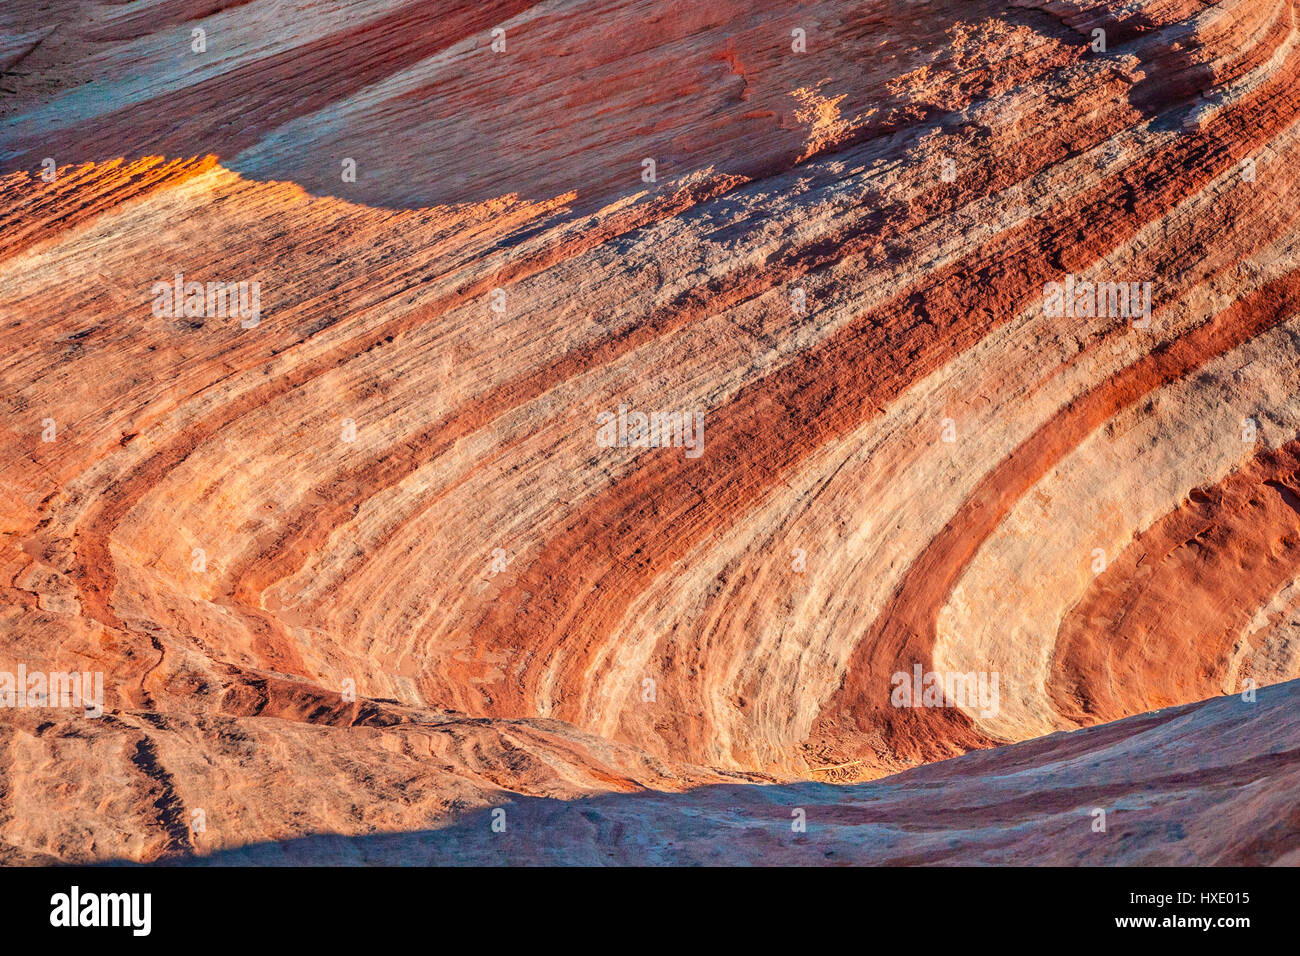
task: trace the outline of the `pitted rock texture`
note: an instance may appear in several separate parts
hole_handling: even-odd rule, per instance
[[[0,709],[9,762],[0,794],[0,844],[10,860],[168,859],[323,833],[433,830],[508,793],[561,798],[643,789],[705,795],[714,784],[812,780],[863,781],[962,754],[1300,677],[1295,617],[1300,566],[1300,201],[1300,0],[812,2],[399,2],[393,0],[10,3],[0,13],[0,671],[103,671],[107,716],[89,721],[55,709]],[[597,416],[620,409],[703,414],[703,449],[604,447]],[[998,706],[894,707],[894,675],[922,671],[998,674]],[[183,281],[259,283],[257,323],[219,314],[156,315],[157,285]],[[1150,320],[1045,311],[1046,285],[1150,282]],[[1286,752],[1296,740],[1285,722],[1254,745]],[[1175,840],[1138,855],[1144,863],[1184,859]],[[1265,759],[1259,772],[1283,794],[1292,777]]]

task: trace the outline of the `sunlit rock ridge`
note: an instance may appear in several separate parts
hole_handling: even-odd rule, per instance
[[[412,0],[8,0],[0,20],[0,861],[517,862],[1297,862],[1296,683],[1300,673],[1300,0],[1016,0],[416,2]],[[103,673],[103,716],[4,697],[3,673]],[[984,700],[921,694],[930,674],[986,677]],[[508,844],[491,827],[494,808],[513,815]],[[807,840],[790,827],[792,807],[807,810]]]

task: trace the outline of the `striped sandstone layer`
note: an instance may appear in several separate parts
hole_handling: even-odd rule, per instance
[[[875,778],[919,763],[1300,677],[1294,614],[1300,559],[1300,272],[1298,0],[806,3],[406,3],[378,0],[107,3],[11,1],[0,15],[0,587],[0,670],[103,670],[109,715],[98,723],[0,709],[14,769],[0,793],[0,833],[14,859],[154,858],[314,833],[426,828],[501,791],[551,796],[776,780]],[[618,408],[704,412],[704,453],[599,446],[597,415]],[[1153,284],[1151,322],[1045,315],[1043,287],[1065,277]],[[998,709],[892,707],[892,675],[914,669],[999,674]],[[261,321],[153,314],[155,281],[258,281]],[[191,834],[184,821],[247,773],[257,781],[212,816],[242,822]],[[323,792],[317,809],[292,817],[276,803],[306,782]],[[381,775],[360,750],[399,754]],[[120,790],[119,824],[95,811]]]

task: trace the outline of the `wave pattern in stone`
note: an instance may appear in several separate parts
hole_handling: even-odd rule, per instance
[[[1300,677],[1296,582],[1300,575],[1299,3],[1294,0],[1066,0],[671,4],[663,0],[436,4],[358,0],[60,4],[56,24],[35,0],[12,0],[0,14],[0,410],[1,667],[105,672],[109,714],[97,722],[13,710],[0,716],[10,774],[0,791],[4,852],[12,859],[155,859],[320,833],[423,829],[511,794],[554,796],[815,779],[867,780],[926,762]],[[703,411],[705,452],[599,446],[596,416],[618,408]],[[1151,322],[1047,314],[1043,287],[1066,278],[1152,283]],[[997,671],[999,709],[891,707],[892,674]],[[261,320],[153,315],[154,283],[258,281]],[[213,822],[200,834],[187,824],[196,806]]]

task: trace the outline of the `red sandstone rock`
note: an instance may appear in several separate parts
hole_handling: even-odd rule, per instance
[[[623,818],[619,794],[652,791],[637,807],[716,809],[729,782],[741,807],[784,806],[804,780],[865,781],[946,757],[1229,694],[1184,714],[1193,744],[1240,731],[1239,693],[1300,676],[1294,613],[1300,558],[1300,276],[1298,0],[1097,0],[648,4],[361,0],[115,3],[10,1],[0,15],[0,670],[103,672],[106,716],[90,721],[57,709],[0,708],[7,757],[0,799],[0,851],[8,861],[156,859],[329,834],[447,832],[451,841],[394,837],[373,853],[346,842],[296,845],[288,859],[488,859],[454,822],[516,795],[609,801],[599,819]],[[1190,840],[1052,844],[1090,808],[1152,774],[1188,815],[1247,812],[1214,789],[1257,771],[1278,807],[1293,796],[1294,723],[1279,719],[1225,764],[1167,764],[1164,739],[1139,731],[1166,714],[924,768],[884,782],[893,824],[966,806],[950,826],[990,834],[942,851],[925,839],[835,844],[835,859],[912,862],[1012,859],[991,833],[1009,817],[1046,862],[1295,862],[1294,820],[1249,836],[1234,824]],[[703,452],[603,445],[597,422],[620,408],[703,416]],[[1151,283],[1151,320],[1046,312],[1045,287],[1066,281]],[[892,692],[918,665],[923,673],[997,673],[999,706],[895,707]],[[1094,794],[1083,767],[1050,786],[1060,740],[1123,741],[1137,770]],[[171,308],[179,282],[258,284],[256,316]],[[646,860],[595,822],[521,858]],[[1005,760],[1027,776],[979,810],[946,767],[998,774]],[[758,863],[764,835],[732,858]],[[547,802],[531,820],[570,813]],[[701,846],[661,862],[705,859]]]

